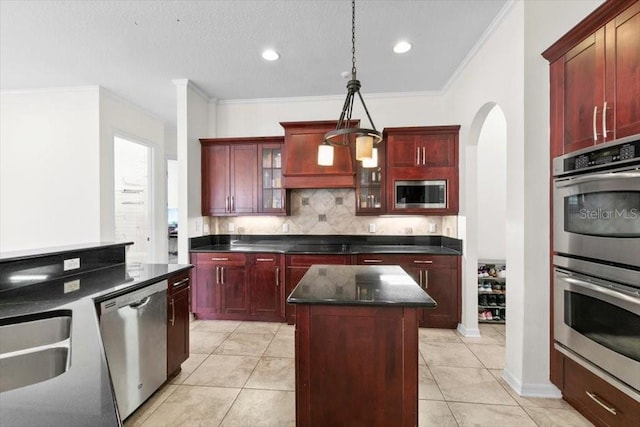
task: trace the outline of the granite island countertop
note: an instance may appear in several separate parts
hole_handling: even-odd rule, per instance
[[[366,306],[395,306],[429,308],[434,308],[438,305],[400,266],[340,265],[312,265],[302,278],[286,301],[293,304],[314,304],[337,305]]]
[[[51,379],[0,393],[0,425],[7,426],[118,426],[122,424],[118,416],[96,310],[96,303],[124,293],[145,287],[192,267],[191,265],[162,264],[128,264],[122,263],[19,287],[5,286],[0,293],[0,325],[37,319],[47,314],[71,314],[71,363],[67,371]],[[26,262],[30,259],[43,257],[26,253],[3,258],[3,273],[9,270],[9,262]],[[85,250],[85,246],[73,246],[45,255],[56,257],[66,252],[70,253]],[[100,245],[101,249],[113,249],[107,245]],[[48,266],[38,266],[39,272]]]

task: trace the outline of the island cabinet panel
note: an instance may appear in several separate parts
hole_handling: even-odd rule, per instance
[[[640,2],[636,0],[619,0],[605,3],[542,54],[550,61],[551,99],[551,137],[552,157],[573,152],[580,149],[640,132],[640,23]]]
[[[420,310],[420,327],[456,329],[461,317],[461,260],[459,256],[404,254],[361,254],[356,257],[356,263],[364,265],[400,265],[436,302],[438,306],[434,309],[426,309]]]
[[[308,255],[286,255],[286,261],[285,296],[283,300],[284,302],[300,281],[311,265],[316,264],[343,265],[349,265],[351,262],[350,257],[346,255]],[[286,304],[285,311],[286,322],[291,325],[295,324],[296,312],[296,307],[291,304]]]
[[[284,273],[284,256],[279,254],[269,253],[252,254],[250,264],[251,275],[250,292],[250,315],[252,319],[259,320],[268,320],[285,321],[283,302],[285,298]]]
[[[356,307],[305,304],[297,306],[296,331],[296,423],[297,427],[316,426],[417,426],[417,391],[418,312],[417,308]]]
[[[190,284],[190,272],[188,271],[169,277],[168,281],[167,306],[167,376],[170,377],[178,373],[181,369],[181,365],[189,356],[189,338]]]
[[[287,122],[279,123],[285,128],[285,137],[283,161],[284,188],[355,188],[355,180],[354,155],[349,147],[335,147],[333,166],[321,166],[317,164],[318,147],[323,143],[325,133],[336,128],[337,121],[314,121],[312,122]]]

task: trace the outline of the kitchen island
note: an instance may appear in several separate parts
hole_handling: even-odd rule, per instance
[[[400,266],[312,265],[288,298],[288,302],[296,305],[297,316],[295,336],[296,390],[296,423],[297,427],[338,425],[397,426],[416,426],[418,421],[418,317],[419,309],[436,307],[436,303]]]

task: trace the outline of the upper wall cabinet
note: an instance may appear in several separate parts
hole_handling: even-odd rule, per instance
[[[640,0],[619,0],[606,2],[542,54],[550,62],[551,104],[551,151],[552,157],[572,152],[592,145],[635,134],[640,132]]]
[[[405,127],[401,128],[385,128],[384,133],[387,159],[386,182],[387,212],[395,214],[423,214],[446,215],[457,213],[459,204],[458,135],[460,126]],[[396,188],[410,188],[412,199],[410,203],[396,204],[401,195]],[[442,206],[425,207],[433,201],[430,199],[437,199]],[[434,185],[422,185],[424,181],[431,181]],[[438,194],[431,193],[438,190]]]
[[[285,214],[288,207],[284,189],[281,183],[281,162],[283,137],[257,137],[255,138],[227,138],[201,139],[202,181],[202,214],[206,216],[229,216],[267,213],[271,215],[278,214]]]
[[[283,158],[284,188],[355,188],[355,176],[353,155],[350,147],[335,147],[333,166],[318,166],[317,161],[318,146],[323,142],[325,133],[336,128],[337,121],[315,121],[311,122],[280,122],[285,131],[285,146]]]

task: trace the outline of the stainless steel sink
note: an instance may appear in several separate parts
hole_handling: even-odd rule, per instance
[[[51,379],[64,373],[68,369],[69,347],[62,346],[46,348],[38,351],[28,352],[13,355],[8,357],[0,358],[0,393]]]
[[[68,339],[70,335],[71,323],[71,316],[63,315],[36,320],[9,324],[0,326],[0,354],[53,344]]]
[[[70,364],[71,322],[72,318],[70,312],[56,312],[49,315],[45,314],[35,318],[3,319],[0,328],[0,393],[45,381],[61,375],[69,369]]]

